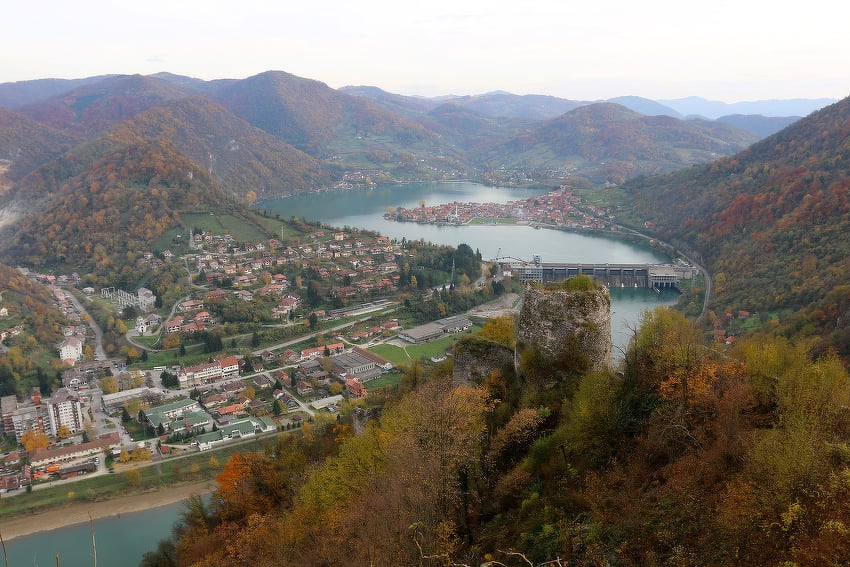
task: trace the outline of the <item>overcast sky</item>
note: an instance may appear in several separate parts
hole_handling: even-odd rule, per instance
[[[214,0],[155,0],[114,2],[101,0],[11,0],[2,6],[0,83],[49,77],[78,78],[103,74],[148,74],[164,71],[205,79],[246,77],[268,70],[280,70],[321,81],[335,88],[347,85],[374,85],[391,92],[410,95],[473,94],[502,90],[520,94],[547,94],[571,99],[592,100],[628,95],[664,100],[692,95],[729,102],[777,98],[843,98],[850,94],[850,49],[840,1],[820,0],[792,3],[751,0],[715,0],[699,3],[676,0],[434,0],[426,3],[409,0],[238,0],[225,3]]]

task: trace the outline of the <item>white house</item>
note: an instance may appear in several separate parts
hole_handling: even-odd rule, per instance
[[[69,360],[78,361],[82,359],[83,353],[83,344],[81,340],[75,337],[68,337],[59,347],[59,354],[61,361]]]

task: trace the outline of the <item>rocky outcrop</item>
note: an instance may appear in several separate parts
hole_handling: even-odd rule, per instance
[[[519,345],[536,349],[539,356],[552,361],[563,360],[569,353],[564,350],[575,350],[589,362],[589,370],[609,369],[612,365],[612,351],[610,305],[610,296],[606,287],[590,284],[581,289],[572,289],[568,283],[560,283],[546,286],[529,282],[525,286],[523,304],[517,321],[516,338]]]
[[[494,370],[501,370],[507,366],[512,368],[514,364],[514,350],[505,346],[477,337],[468,337],[457,342],[454,348],[453,378],[455,383],[464,385],[479,384]]]

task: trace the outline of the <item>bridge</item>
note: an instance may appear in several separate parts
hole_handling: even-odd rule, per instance
[[[651,288],[659,290],[666,288],[678,289],[681,280],[693,278],[697,274],[697,269],[685,263],[669,264],[620,264],[544,263],[536,255],[533,262],[518,261],[509,263],[511,272],[522,281],[532,281],[540,283],[557,282],[580,275],[588,275],[598,282],[611,287],[628,287]]]

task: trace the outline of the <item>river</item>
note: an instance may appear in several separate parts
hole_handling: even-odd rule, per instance
[[[501,203],[529,198],[541,194],[542,190],[493,187],[471,182],[419,183],[389,185],[368,189],[302,194],[281,199],[266,200],[257,204],[257,208],[287,217],[294,216],[323,222],[336,227],[349,226],[377,231],[391,238],[413,240],[422,239],[435,243],[456,246],[464,242],[488,259],[498,256],[531,260],[533,255],[539,254],[543,262],[620,263],[664,263],[670,260],[651,248],[603,236],[513,225],[469,225],[461,226],[403,223],[387,220],[383,216],[389,207],[416,208],[422,200],[426,206],[455,202]],[[648,289],[615,289],[611,291],[612,301],[612,339],[618,358],[626,347],[631,334],[629,329],[637,324],[642,312],[655,306],[674,304],[679,296],[672,290],[660,294]]]
[[[94,520],[92,524],[96,543],[98,564],[110,567],[138,567],[144,553],[155,549],[158,542],[170,535],[172,527],[183,509],[183,503],[175,503],[153,509]],[[8,555],[8,565],[16,567],[25,566],[38,566],[47,567],[56,565],[56,555],[59,555],[61,565],[79,567],[93,564],[92,529],[88,523],[84,523],[16,538],[6,543],[6,551]]]

